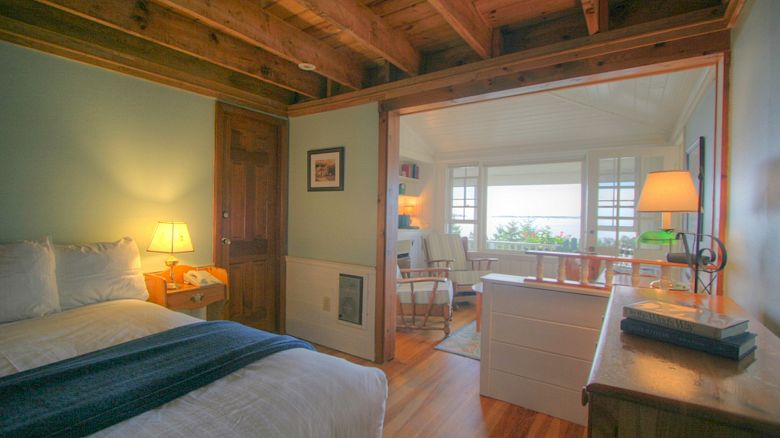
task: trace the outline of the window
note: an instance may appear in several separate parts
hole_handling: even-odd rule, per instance
[[[475,238],[478,227],[479,170],[479,166],[463,166],[459,167],[454,167],[449,169],[449,179],[451,190],[451,196],[449,199],[449,213],[448,228],[449,232],[459,234],[462,236],[468,237],[470,250],[476,249],[476,243]]]
[[[635,209],[638,201],[639,191],[645,175],[649,172],[663,169],[664,158],[660,156],[631,156],[629,157],[611,157],[598,159],[597,170],[598,179],[597,184],[595,212],[596,234],[595,244],[597,252],[616,252],[620,249],[628,248],[632,250],[637,248],[637,238],[641,232],[658,228],[660,224],[656,215],[639,215]]]
[[[637,149],[590,151],[582,158],[572,158],[566,161],[526,164],[496,165],[473,164],[450,167],[447,174],[446,222],[448,231],[468,237],[470,250],[523,252],[529,250],[568,251],[592,250],[605,254],[618,254],[621,249],[631,248],[639,258],[657,258],[663,255],[659,246],[637,244],[637,238],[642,232],[660,228],[660,213],[637,213],[636,206],[645,175],[650,172],[672,167],[678,149],[671,147]]]
[[[582,225],[582,162],[563,162],[559,163],[529,164],[505,166],[492,166],[486,168],[486,193],[485,250],[497,250],[522,251],[533,249],[564,251],[578,251]]]

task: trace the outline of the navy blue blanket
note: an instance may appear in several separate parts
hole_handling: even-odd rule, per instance
[[[268,355],[291,348],[314,349],[309,343],[290,337],[272,334],[227,321],[197,323],[180,327],[70,359],[0,378],[0,436],[84,436],[154,408],[218,379]]]

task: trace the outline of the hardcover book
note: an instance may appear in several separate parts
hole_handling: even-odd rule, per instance
[[[623,316],[680,331],[714,339],[721,339],[737,335],[747,330],[748,320],[743,318],[737,318],[696,307],[675,304],[658,301],[645,301],[623,306]]]
[[[637,320],[626,318],[621,321],[621,328],[624,332],[654,339],[697,350],[737,360],[741,359],[755,350],[756,333],[746,332],[719,340],[687,333]]]

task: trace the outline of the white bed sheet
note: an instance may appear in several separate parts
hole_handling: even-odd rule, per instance
[[[216,437],[373,437],[381,436],[387,395],[387,381],[383,372],[375,368],[363,367],[335,357],[303,349],[291,349],[270,356],[162,406],[98,432],[93,436]],[[77,308],[49,316],[0,325],[0,376],[8,375],[110,346],[199,320],[150,303],[137,300],[117,300]]]

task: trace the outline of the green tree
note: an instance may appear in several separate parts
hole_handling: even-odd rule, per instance
[[[503,225],[499,224],[496,230],[491,239],[498,241],[507,241],[514,242],[523,240],[522,232],[523,230],[519,223],[513,220],[508,223],[509,224]]]

